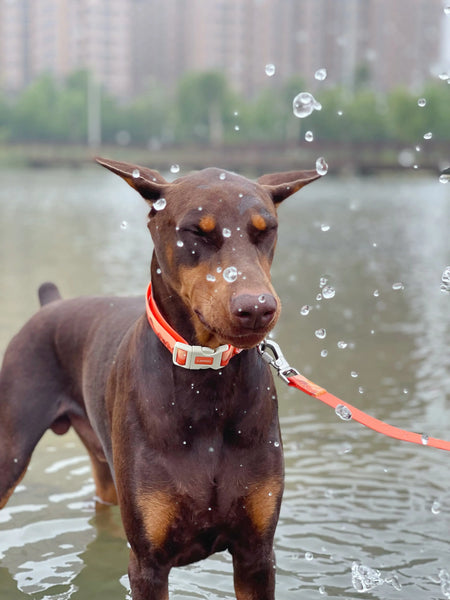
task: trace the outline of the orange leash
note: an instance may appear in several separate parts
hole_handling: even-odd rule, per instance
[[[353,420],[377,432],[392,438],[400,440],[450,451],[450,442],[421,434],[412,432],[395,427],[373,417],[346,402],[344,402],[324,389],[309,380],[289,365],[284,357],[278,344],[269,340],[264,340],[257,349],[264,360],[274,368],[285,383],[325,403],[335,409],[336,414],[344,420]]]

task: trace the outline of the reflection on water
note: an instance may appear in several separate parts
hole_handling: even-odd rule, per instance
[[[351,403],[392,424],[446,439],[450,436],[449,420],[450,356],[448,349],[450,322],[450,295],[440,292],[441,274],[450,261],[450,190],[433,180],[338,180],[327,177],[282,204],[279,246],[273,271],[276,287],[283,301],[283,314],[275,334],[290,362],[310,378]],[[276,539],[279,598],[360,598],[358,573],[367,573],[365,598],[449,598],[450,555],[448,545],[450,502],[448,459],[444,452],[385,439],[353,422],[345,422],[316,400],[279,385],[280,401],[286,460],[286,491]],[[146,286],[151,245],[145,224],[147,207],[131,189],[110,174],[94,171],[3,172],[0,193],[0,353],[17,328],[36,308],[36,288],[45,279],[55,280],[65,296],[95,293],[141,294]],[[126,599],[126,571],[128,551],[117,508],[94,512],[92,480],[86,455],[72,432],[62,438],[48,433],[36,451],[30,471],[0,517],[0,587],[3,599]],[[171,579],[172,599],[233,597],[230,559],[223,554],[186,568],[174,570]],[[324,328],[325,337],[314,334]]]

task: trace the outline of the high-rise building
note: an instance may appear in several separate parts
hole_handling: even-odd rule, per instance
[[[87,68],[115,95],[125,99],[145,90],[154,82],[172,87],[187,71],[221,70],[237,90],[250,96],[266,84],[277,85],[294,76],[302,77],[309,86],[317,85],[313,75],[318,68],[326,68],[328,75],[324,85],[340,84],[351,90],[363,80],[377,90],[385,91],[398,84],[416,88],[433,75],[449,69],[450,42],[445,38],[450,28],[450,16],[445,15],[442,0],[92,0],[0,0],[0,81],[4,89],[13,92],[18,91],[38,74],[47,71],[63,77],[74,69]],[[267,64],[275,65],[275,75],[269,78],[265,68]]]
[[[0,72],[2,87],[13,93],[21,89],[40,73],[48,72],[58,77],[64,77],[76,69],[89,69],[108,90],[116,96],[126,98],[132,95],[132,61],[131,34],[132,0],[0,0],[0,45],[1,49]]]

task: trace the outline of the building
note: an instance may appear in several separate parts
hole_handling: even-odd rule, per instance
[[[188,71],[221,70],[237,90],[249,97],[269,83],[276,86],[294,76],[301,76],[309,86],[318,85],[313,76],[318,68],[327,68],[327,78],[323,85],[340,84],[351,90],[362,81],[383,93],[398,84],[417,89],[430,77],[448,69],[449,42],[445,38],[449,30],[450,16],[445,15],[441,0],[99,0],[0,0],[0,75],[2,87],[11,93],[16,93],[40,73],[48,71],[61,78],[76,69],[87,68],[117,97],[127,99],[147,89],[155,82],[171,87]],[[266,73],[266,64],[275,65],[275,74],[271,76]]]

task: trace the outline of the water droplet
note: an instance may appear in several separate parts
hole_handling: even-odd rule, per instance
[[[338,116],[342,116],[343,115],[343,111],[342,110],[338,110],[337,113]]]
[[[447,72],[443,72],[438,75],[438,77],[443,81],[445,81],[449,79],[449,74]]]
[[[315,336],[320,339],[324,339],[326,336],[326,329],[322,328],[315,330]]]
[[[308,305],[305,305],[301,307],[300,312],[301,315],[304,316],[308,315],[311,309],[312,308]]]
[[[439,182],[443,184],[447,184],[449,182],[450,178],[450,173],[442,173],[439,177]]]
[[[323,298],[328,299],[330,299],[334,297],[336,293],[335,288],[329,285],[325,285],[322,290],[322,292]]]
[[[266,302],[266,297],[265,295],[261,295],[258,297],[258,301],[262,304]]]
[[[448,6],[445,6],[443,10],[444,10],[444,14],[447,16],[449,16],[450,14],[450,5],[446,5]]]
[[[422,445],[428,445],[429,439],[429,435],[425,433],[424,432],[421,436],[421,441]]]
[[[325,586],[321,585],[323,586],[319,586],[318,590],[320,595],[326,595],[326,590]]]
[[[321,68],[316,71],[314,76],[316,80],[321,81],[325,80],[327,76],[327,72],[326,68]]]
[[[222,267],[218,266],[220,267],[217,267],[216,271],[217,273],[221,273],[222,271]]]
[[[208,451],[211,453],[215,452],[214,451],[214,448],[213,447],[209,447]]]
[[[384,581],[379,571],[353,561],[352,568],[352,584],[355,590],[359,592],[365,592],[383,584]]]
[[[427,102],[425,98],[419,98],[417,102],[418,106],[421,107],[425,107]]]
[[[271,77],[275,74],[276,68],[274,64],[271,63],[267,63],[265,67],[265,72],[267,76]]]
[[[392,289],[397,291],[398,290],[404,290],[404,284],[401,282],[397,282],[392,285]]]
[[[159,275],[162,273],[161,269],[159,267],[156,269],[156,273]]]
[[[240,127],[239,125],[235,125],[234,128],[235,131],[240,131]]]
[[[222,232],[223,236],[223,237],[228,238],[231,236],[231,230],[227,228],[223,228]]]
[[[167,203],[165,198],[160,198],[155,202],[153,203],[153,207],[156,211],[160,211],[164,209],[165,208]]]
[[[314,136],[312,131],[307,131],[305,134],[305,140],[308,142],[312,142],[314,140]]]
[[[351,420],[352,418],[352,414],[350,409],[344,405],[340,404],[336,406],[335,411],[336,415],[340,417],[343,420]]]
[[[299,118],[304,118],[308,116],[315,110],[321,110],[322,108],[321,104],[308,92],[301,92],[294,98],[293,103],[293,111],[295,116]]]
[[[373,296],[375,297],[379,297],[380,294],[378,289],[376,289],[375,291],[374,289]]]
[[[232,266],[227,268],[223,271],[223,277],[226,281],[230,283],[235,281],[237,279],[238,273],[236,267]]]
[[[312,561],[314,558],[314,556],[312,552],[305,552],[305,559],[308,561]]]
[[[138,170],[137,168],[132,171],[132,177],[134,178],[138,178],[140,177],[140,173],[139,168]]]
[[[440,290],[445,293],[450,293],[450,266],[447,266],[444,270],[441,277],[441,285]]]
[[[274,447],[278,448],[280,445],[281,444],[277,441],[274,442]]]
[[[322,232],[328,232],[330,229],[330,225],[323,223],[320,227]]]
[[[207,274],[206,279],[206,280],[210,282],[214,282],[216,281],[216,277],[215,276],[211,274]]]
[[[440,513],[441,511],[441,504],[439,501],[435,500],[432,504],[431,509],[432,514],[436,515]]]
[[[238,111],[234,111],[233,114],[235,117],[239,116],[239,112]]]
[[[354,371],[351,371],[351,377],[353,378],[357,378],[358,376],[358,372]]]
[[[126,221],[122,221],[120,226],[122,230],[126,230],[128,227],[128,222]]]
[[[328,350],[324,349],[322,351],[321,349],[320,356],[323,357],[324,357],[324,358],[328,356]]]
[[[323,176],[324,175],[328,172],[328,165],[323,157],[319,157],[316,161],[316,170],[318,174]]]
[[[226,175],[223,171],[219,176],[220,181],[221,180],[225,180],[226,179]]]
[[[432,132],[428,132],[423,135],[423,138],[427,140],[432,139],[433,135]]]
[[[183,241],[179,240],[177,242],[177,246],[180,247],[180,248],[184,246],[184,245]]]
[[[177,164],[172,164],[170,168],[170,172],[173,174],[175,174],[179,173],[180,169],[180,166]]]
[[[341,340],[337,342],[337,347],[340,349],[346,349],[348,345],[348,343],[342,340]]]

